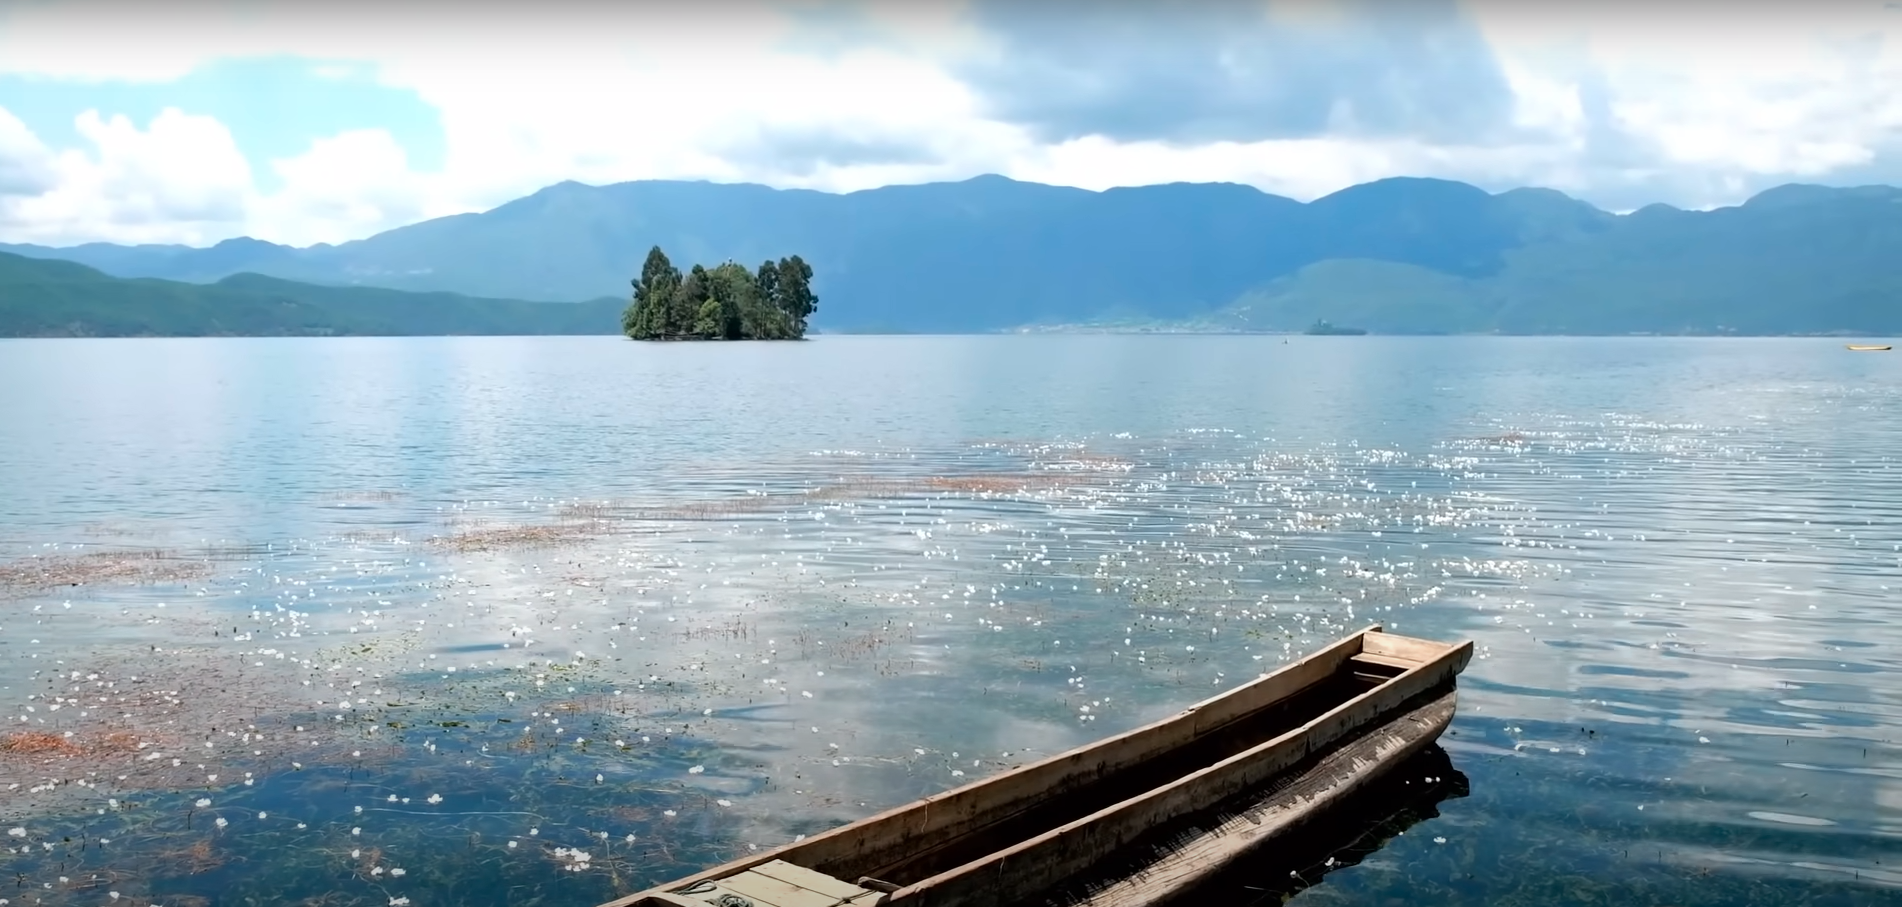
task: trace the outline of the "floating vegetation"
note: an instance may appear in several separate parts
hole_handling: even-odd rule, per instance
[[[986,499],[1016,495],[1031,495],[1088,484],[1089,477],[1071,472],[1054,469],[1020,474],[937,475],[897,477],[865,475],[841,476],[797,491],[759,492],[717,499],[643,505],[602,502],[577,502],[562,504],[556,512],[561,519],[601,524],[610,520],[651,522],[710,521],[828,503],[903,499],[948,494],[971,495]]]
[[[1381,827],[1382,850],[1330,851],[1273,892],[1316,901],[1343,892],[1515,895],[1506,882],[1450,882],[1480,873],[1548,876],[1499,855],[1537,840],[1540,865],[1619,874],[1642,862],[1621,852],[1646,834],[1676,860],[1700,852],[1677,827],[1720,827],[1760,855],[1801,851],[1820,829],[1857,843],[1825,861],[1858,893],[1884,883],[1865,795],[1841,778],[1845,739],[1864,744],[1893,702],[1867,702],[1848,719],[1823,667],[1792,669],[1739,618],[1726,639],[1692,629],[1693,598],[1767,597],[1767,529],[1749,559],[1707,527],[1677,525],[1666,507],[1615,516],[1590,495],[1613,473],[1629,486],[1666,461],[1754,467],[1767,460],[1726,436],[1631,420],[1594,434],[1588,423],[1541,417],[1415,451],[1344,444],[1292,445],[1215,430],[1073,442],[994,441],[947,449],[823,452],[802,463],[678,470],[638,491],[424,504],[409,496],[325,498],[391,506],[329,509],[307,537],[193,552],[220,568],[163,582],[24,587],[0,628],[8,702],[0,718],[0,814],[21,904],[331,903],[592,904],[1136,725],[1275,667],[1366,623],[1480,642],[1448,747],[1473,796]],[[1699,792],[1724,788],[1731,771],[1788,763],[1838,784],[1758,783],[1736,816],[1711,818]],[[1869,525],[1809,532],[1804,543],[1894,570],[1897,543]],[[1775,710],[1822,729],[1762,757],[1742,741],[1791,730]],[[1739,689],[1775,677],[1807,685],[1770,709]],[[1741,866],[1704,859],[1726,896],[1760,890]],[[1674,557],[1650,563],[1629,555],[1647,534],[1673,537]],[[1394,853],[1438,873],[1431,884],[1391,876]],[[1699,591],[1673,572],[1709,556]],[[59,547],[9,564],[94,555]],[[1697,703],[1659,690],[1661,679],[1699,691]],[[1881,663],[1835,650],[1828,665]],[[1526,817],[1528,802],[1562,818]]]
[[[393,503],[402,499],[406,496],[403,492],[390,490],[358,490],[335,492],[321,496],[320,500],[325,503],[337,505]]]
[[[65,735],[42,731],[9,732],[0,738],[0,754],[16,756],[69,755],[84,752]]]
[[[201,578],[213,572],[209,552],[195,557],[160,549],[130,549],[67,554],[35,555],[0,563],[0,593],[16,595],[39,593],[50,589],[112,583],[125,584],[177,583]]]
[[[480,526],[458,529],[447,535],[431,537],[428,542],[434,547],[463,554],[557,547],[577,544],[611,533],[615,528],[605,520],[587,519],[545,524],[490,526]]]

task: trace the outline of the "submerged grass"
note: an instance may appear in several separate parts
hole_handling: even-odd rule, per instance
[[[467,732],[456,754],[415,748],[399,773],[367,772],[359,765],[327,765],[265,773],[201,790],[125,797],[102,791],[94,808],[38,817],[7,832],[6,865],[30,904],[63,904],[293,903],[384,906],[404,897],[417,903],[593,905],[746,851],[742,818],[701,791],[680,782],[690,765],[715,764],[709,747],[684,738],[637,753],[598,754],[584,765],[503,747],[513,728],[490,721]],[[726,775],[748,786],[759,780]]]
[[[278,552],[199,590],[195,644],[134,646],[105,658],[48,647],[0,741],[1,809],[22,833],[0,838],[20,888],[46,904],[329,903],[590,904],[1131,726],[1255,675],[1373,619],[1412,623],[1424,608],[1552,635],[1551,623],[1582,619],[1542,604],[1531,587],[1559,573],[1570,539],[1525,506],[1464,485],[1488,466],[1462,446],[1410,458],[1393,451],[1242,451],[1177,437],[1114,457],[1066,444],[1001,443],[954,456],[850,458],[854,468],[750,480],[721,475],[639,504],[538,499],[521,507],[467,501],[438,535],[413,550],[401,532],[429,518],[358,522],[334,544]],[[1586,748],[1580,731],[1521,722],[1484,750],[1455,753],[1473,794],[1359,839],[1352,860],[1335,851],[1294,868],[1293,883],[1254,878],[1224,898],[1317,903],[1766,903],[1772,893],[1834,905],[1849,890],[1876,898],[1893,887],[1766,882],[1728,866],[1625,855],[1611,846],[1659,834],[1726,848],[1797,852],[1791,841],[1667,829],[1634,806],[1681,795],[1614,790],[1602,774],[1560,775]],[[1617,750],[1593,739],[1594,762],[1666,778],[1699,770],[1675,748]],[[1481,650],[1459,730],[1505,734],[1488,710],[1502,701]],[[30,634],[74,633],[65,609],[50,609]],[[1492,441],[1479,454],[1529,457],[1526,446]],[[1478,608],[1443,604],[1460,589],[1491,598]],[[1634,809],[1616,822],[1598,821],[1602,801]],[[1887,859],[1856,836],[1854,860]],[[1519,744],[1546,737],[1569,745],[1520,752]]]
[[[33,595],[57,588],[105,584],[141,584],[174,583],[201,579],[213,573],[210,556],[204,554],[194,555],[166,549],[131,549],[68,554],[36,555],[0,563],[0,593],[15,596]]]
[[[581,544],[613,533],[617,529],[613,523],[599,519],[577,519],[553,523],[524,525],[478,526],[454,529],[448,534],[429,538],[429,544],[436,549],[461,554],[474,554],[563,547]]]

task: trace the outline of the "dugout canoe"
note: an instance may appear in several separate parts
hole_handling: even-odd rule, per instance
[[[1472,657],[1472,642],[1445,643],[1390,634],[1375,625],[1313,654],[1157,722],[609,903],[609,907],[992,907],[1053,904],[1131,907],[1168,902],[1275,839],[1295,833],[1389,769],[1434,743],[1454,716],[1456,678]]]

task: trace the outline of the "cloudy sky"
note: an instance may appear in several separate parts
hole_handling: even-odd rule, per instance
[[[1387,175],[1461,178],[1495,191],[1525,184],[1556,187],[1615,211],[1660,201],[1694,208],[1734,203],[1771,184],[1902,182],[1902,1],[1628,0],[1152,0],[786,0],[520,0],[297,0],[0,0],[0,240],[63,245],[89,241],[209,243],[241,234],[297,245],[353,239],[428,217],[485,209],[554,182],[689,178],[842,191],[990,174],[1091,188],[1176,181],[1234,181],[1304,200]]]

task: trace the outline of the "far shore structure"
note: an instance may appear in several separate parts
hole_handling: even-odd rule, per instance
[[[649,251],[640,277],[633,281],[633,300],[622,316],[622,330],[629,338],[639,340],[803,340],[808,317],[816,310],[818,300],[811,290],[812,267],[797,255],[763,262],[756,273],[731,260],[710,269],[696,263],[684,277],[658,245]]]

